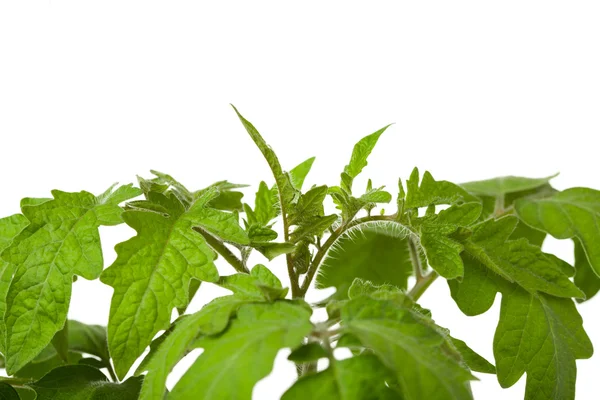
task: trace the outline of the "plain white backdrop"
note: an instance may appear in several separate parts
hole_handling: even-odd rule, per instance
[[[220,179],[252,184],[271,179],[269,170],[228,104],[233,102],[273,146],[286,169],[312,155],[318,158],[306,183],[335,184],[356,140],[392,122],[396,123],[382,136],[361,181],[372,176],[375,185],[388,185],[394,192],[397,177],[406,178],[415,165],[439,178],[459,182],[511,174],[539,177],[561,172],[554,182],[559,189],[581,185],[599,189],[598,164],[600,121],[600,3],[543,1],[322,2],[240,1],[198,2],[60,1],[0,2],[0,168],[3,182],[0,209],[3,216],[17,212],[22,196],[47,197],[51,189],[100,193],[114,182],[134,182],[136,174],[147,176],[150,168],[170,173],[196,190]],[[487,314],[471,318],[463,316],[450,298],[447,285],[440,279],[422,299],[423,306],[432,309],[436,321],[492,361],[492,338],[498,315],[500,298]],[[80,279],[75,283],[69,317],[88,323],[106,324],[112,290],[98,282]],[[277,399],[294,380],[294,369],[282,351],[275,364],[282,369],[257,384],[254,399]],[[500,388],[494,376],[478,375],[482,380],[472,384],[476,399],[518,399],[523,397],[525,378],[507,391]],[[600,356],[578,362],[577,400],[596,399]],[[600,350],[600,296],[579,307],[589,336]],[[127,227],[100,228],[107,267],[114,259],[113,245],[133,235]],[[572,244],[549,239],[545,248],[572,262]],[[220,291],[206,285],[192,305],[195,310]],[[193,359],[187,358],[174,374],[181,374]],[[286,280],[282,262],[277,267]],[[221,264],[223,273],[233,272]],[[255,187],[247,193],[251,201]]]

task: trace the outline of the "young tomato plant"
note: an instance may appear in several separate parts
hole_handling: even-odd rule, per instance
[[[283,396],[284,400],[325,399],[359,400],[380,399],[429,400],[472,399],[473,372],[496,374],[501,387],[509,387],[527,374],[525,399],[574,399],[577,360],[591,357],[593,350],[575,305],[595,295],[600,288],[600,191],[584,188],[553,190],[548,179],[505,177],[457,185],[414,170],[406,182],[399,181],[394,213],[374,212],[382,204],[392,203],[393,195],[369,182],[364,193],[352,186],[386,127],[357,142],[338,186],[314,186],[305,191],[302,185],[314,161],[313,157],[287,172],[253,125],[238,113],[239,119],[271,168],[275,184],[259,183],[254,205],[243,204],[240,186],[222,180],[202,190],[190,190],[169,175],[155,172],[152,179],[139,179],[139,189],[131,185],[112,187],[101,195],[52,191],[52,198],[24,198],[20,204],[23,213],[0,219],[1,283],[0,349],[8,376],[0,380],[1,399],[138,399],[149,400],[250,399],[255,384],[270,373],[279,350],[292,349],[289,359],[297,365],[298,379]],[[487,312],[499,292],[503,300],[493,345],[494,366],[433,320],[432,312],[419,306],[418,300],[436,279],[447,279],[453,301],[469,317]],[[99,280],[114,289],[107,328],[67,320],[72,284],[77,277]],[[104,270],[98,227],[124,223],[136,230],[136,236],[116,246],[117,260]],[[210,282],[229,290],[232,294],[214,299],[196,313],[185,313],[189,301],[202,287],[201,282]],[[575,241],[575,267],[540,248],[547,235]],[[261,253],[265,261],[285,257],[290,284],[286,288],[266,265],[249,263],[251,252]],[[204,350],[169,392],[166,388],[167,377],[179,361],[193,349]],[[319,304],[309,304],[303,299],[314,283],[319,288],[335,287],[335,294]],[[220,276],[214,263],[218,256],[232,266],[236,273]],[[313,324],[310,318],[314,308],[326,308],[328,320]],[[351,358],[335,358],[334,349],[350,348]],[[329,196],[338,211],[329,214],[324,203]],[[327,368],[318,371],[317,361],[327,359]],[[136,371],[131,367],[144,356]],[[174,308],[180,316],[172,321]]]

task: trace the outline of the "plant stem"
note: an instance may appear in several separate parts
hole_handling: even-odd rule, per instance
[[[227,261],[235,270],[239,272],[248,274],[249,272],[244,262],[231,252],[231,250],[225,246],[224,242],[214,236],[205,230],[199,227],[192,228],[197,232],[201,234],[209,245]]]
[[[423,278],[423,270],[420,256],[418,250],[414,241],[412,238],[408,238],[408,244],[411,261],[413,268],[414,274],[417,280],[417,282]]]
[[[413,287],[409,292],[410,297],[416,302],[436,279],[437,279],[438,275],[435,271],[431,271],[428,275],[424,276],[417,280],[417,281]]]
[[[304,297],[322,261],[329,249],[345,231],[356,226],[369,222],[380,221],[395,221],[396,215],[385,215],[383,216],[368,216],[344,223],[335,230],[333,232],[318,250],[309,267],[306,276],[300,289],[300,296]]]

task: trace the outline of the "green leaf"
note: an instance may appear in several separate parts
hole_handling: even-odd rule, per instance
[[[271,191],[263,180],[260,184],[255,199],[255,204],[254,213],[256,220],[256,222],[262,226],[267,226],[273,218],[274,219],[278,214],[278,209],[277,198],[273,198]]]
[[[523,373],[527,373],[527,379],[525,399],[575,399],[576,359],[589,358],[593,352],[592,345],[582,326],[582,321],[571,299],[561,299],[545,295],[532,295],[516,287],[513,291],[507,291],[503,293],[500,321],[494,337],[494,352],[497,368],[498,379],[502,387],[510,387],[519,380]]]
[[[227,326],[231,316],[246,300],[236,296],[226,296],[214,300],[194,314],[184,317],[176,323],[174,328],[162,342],[147,363],[145,360],[136,373],[148,372],[144,379],[140,396],[140,400],[162,400],[165,396],[167,376],[175,366],[191,348],[192,344],[199,335],[213,335],[222,332]]]
[[[405,208],[418,208],[433,205],[449,204],[450,205],[465,202],[475,202],[479,200],[459,186],[447,181],[436,181],[429,172],[425,172],[419,186],[419,170],[415,167],[407,183],[407,192],[405,202]]]
[[[120,384],[109,382],[105,375],[98,370],[89,366],[81,365],[76,366],[66,366],[55,369],[49,373],[40,380],[30,385],[37,393],[37,400],[66,400],[79,399],[100,400],[104,399],[119,400],[134,400],[138,399],[142,377],[137,377],[131,378]]]
[[[427,317],[408,308],[399,307],[397,302],[390,300],[378,300],[363,296],[351,300],[342,307],[342,326],[349,332],[359,338],[363,345],[372,350],[385,366],[392,370],[400,388],[404,399],[410,400],[425,399],[431,400],[462,399],[473,399],[468,382],[474,379],[467,368],[462,365],[460,354],[447,343],[446,335]]]
[[[586,299],[578,299],[579,302],[587,301],[596,295],[600,289],[600,277],[597,276],[591,268],[588,259],[582,246],[578,240],[574,240],[575,266],[574,284],[585,293]]]
[[[536,229],[544,231],[558,239],[578,238],[582,245],[593,271],[600,277],[600,247],[596,244],[600,242],[600,228],[597,222],[600,217],[600,191],[586,188],[571,188],[547,198],[531,198],[518,200],[515,205],[519,217],[527,224]]]
[[[137,232],[136,236],[116,246],[117,259],[102,275],[101,280],[115,289],[112,300],[108,329],[109,348],[113,359],[117,375],[123,378],[133,363],[150,343],[157,332],[168,327],[170,322],[172,309],[185,307],[189,300],[188,288],[192,277],[202,281],[215,282],[218,278],[218,273],[213,263],[216,254],[206,243],[203,237],[191,229],[201,223],[206,227],[206,208],[202,207],[211,197],[206,195],[197,199],[187,211],[175,196],[154,193],[152,197],[168,210],[169,214],[161,214],[149,211],[129,210],[122,215],[125,222]]]
[[[387,125],[381,129],[363,138],[358,142],[354,146],[349,164],[345,166],[342,176],[341,186],[346,192],[351,193],[352,185],[354,178],[356,178],[367,164],[367,159],[372,151],[381,135],[390,125]]]
[[[319,236],[334,223],[338,220],[338,216],[334,214],[326,216],[317,216],[313,217],[309,220],[305,221],[292,232],[290,237],[293,242],[297,242],[304,239],[309,239],[315,236]]]
[[[284,172],[275,153],[269,145],[265,141],[253,125],[240,114],[236,108],[232,105],[233,108],[248,133],[265,158],[274,176],[278,190],[281,204],[281,210],[286,214],[288,205],[292,203],[296,195],[297,191],[292,184],[290,177],[287,173]]]
[[[322,358],[327,358],[328,354],[319,343],[315,342],[310,342],[299,347],[293,350],[291,354],[288,356],[288,360],[298,363],[304,363],[317,361]]]
[[[289,174],[292,185],[298,190],[301,190],[304,183],[306,177],[310,171],[315,160],[315,157],[311,157],[298,165],[291,170],[290,170]]]
[[[425,252],[429,265],[441,275],[447,279],[454,279],[463,275],[463,265],[460,254],[463,250],[463,245],[458,241],[449,236],[455,233],[462,227],[468,227],[478,219],[482,210],[480,203],[474,202],[455,205],[434,215],[429,215],[414,222],[418,225],[420,239],[420,243]]]
[[[234,184],[227,181],[219,181],[208,187],[194,193],[194,198],[198,198],[208,191],[215,189],[218,191],[216,196],[207,205],[212,208],[227,211],[243,211],[242,199],[244,194],[234,189],[246,187],[247,185]]]
[[[13,387],[8,384],[4,382],[0,382],[0,400],[20,400],[20,397],[18,393]]]
[[[261,301],[272,301],[284,298],[287,293],[288,289],[282,287],[281,283],[277,277],[263,265],[259,264],[252,269],[250,274],[237,274],[221,277],[218,283],[221,286],[231,291],[238,297],[250,300]]]
[[[408,232],[398,231],[399,224],[384,224],[380,226],[370,227],[357,231],[351,231],[343,236],[336,242],[323,261],[316,280],[316,288],[326,288],[332,286],[336,288],[335,299],[347,299],[348,291],[355,278],[358,278],[369,281],[376,285],[389,284],[405,289],[407,285],[407,279],[412,273],[412,266],[409,253],[407,239]]]
[[[83,357],[82,354],[73,351],[69,351],[66,360],[55,352],[51,357],[47,357],[41,358],[37,357],[17,371],[14,375],[15,377],[19,378],[35,380],[40,379],[51,371],[59,367],[70,365],[77,365]]]
[[[496,374],[496,367],[473,350],[463,341],[455,338],[450,338],[453,345],[460,354],[467,365],[472,371],[490,374]]]
[[[324,185],[322,186],[314,187],[306,193],[301,195],[298,202],[290,212],[289,221],[290,225],[298,225],[312,218],[323,215],[323,203],[328,192],[328,187]]]
[[[494,337],[494,351],[498,379],[503,388],[512,386],[523,374],[527,372],[526,400],[557,399],[574,399],[576,367],[575,360],[590,357],[593,351],[591,342],[583,330],[581,319],[571,299],[563,299],[540,293],[528,293],[517,285],[507,282],[475,260],[465,256],[465,274],[462,281],[449,281],[452,296],[461,310],[468,315],[481,314],[491,307],[497,292],[502,292],[502,300],[499,324]]]
[[[59,356],[63,361],[68,362],[69,345],[68,330],[68,322],[66,322],[64,326],[61,330],[56,333],[51,342],[56,351]]]
[[[71,293],[71,287],[74,275],[79,275],[87,279],[96,279],[104,267],[98,227],[102,225],[115,225],[121,223],[122,208],[118,204],[141,193],[130,185],[124,185],[113,191],[112,189],[97,197],[87,192],[69,193],[56,190],[52,192],[54,198],[43,202],[35,202],[25,199],[21,210],[30,223],[15,239],[13,243],[1,254],[4,260],[15,265],[16,270],[8,291],[5,317],[6,329],[6,366],[9,374],[14,373],[35,357],[65,324]]]
[[[472,194],[485,196],[498,197],[502,197],[510,193],[527,191],[541,187],[549,183],[549,181],[559,175],[557,174],[542,178],[531,178],[511,176],[507,176],[478,181],[469,182],[459,185]]]
[[[399,395],[386,385],[385,379],[391,375],[389,370],[373,355],[362,355],[339,361],[337,360],[327,369],[316,374],[305,376],[300,379],[283,395],[282,400],[327,399],[346,400],[387,400],[398,399]]]
[[[494,272],[510,282],[514,282],[531,293],[542,292],[561,297],[584,297],[583,293],[572,283],[557,264],[556,259],[541,252],[539,247],[529,244],[526,239],[508,240],[518,223],[517,217],[508,216],[497,220],[489,220],[478,225],[473,231],[471,238],[465,244],[465,249],[469,254]]]
[[[13,240],[29,223],[26,217],[21,214],[17,214],[0,219],[0,254],[11,245]],[[0,316],[4,316],[6,309],[6,297],[15,269],[15,265],[7,262],[0,258]],[[0,317],[0,353],[4,354],[6,339],[5,335],[6,329],[4,319]]]
[[[288,242],[280,243],[276,243],[271,242],[267,243],[253,243],[252,247],[258,250],[262,254],[269,260],[272,260],[278,256],[290,253],[294,251],[296,247],[293,243],[286,243]]]
[[[236,319],[232,320],[228,329],[220,336],[200,338],[194,346],[204,348],[204,351],[176,385],[168,398],[180,400],[225,399],[251,399],[252,391],[255,384],[270,373],[276,355],[281,348],[297,347],[311,330],[310,312],[303,307],[286,302],[277,302],[270,304],[251,304],[240,307]]]

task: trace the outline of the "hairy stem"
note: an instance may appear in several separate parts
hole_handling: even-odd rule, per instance
[[[435,271],[431,271],[430,273],[424,276],[417,280],[417,281],[413,287],[409,292],[410,297],[416,302],[424,293],[435,280],[439,275]]]
[[[235,270],[239,272],[248,274],[249,272],[244,262],[231,252],[222,241],[211,234],[205,230],[199,227],[192,228],[197,232],[201,234],[209,245],[227,261]]]
[[[300,296],[304,297],[323,259],[330,248],[344,232],[358,225],[370,222],[379,221],[395,221],[396,215],[385,215],[383,216],[369,216],[346,222],[338,227],[328,238],[322,245],[317,252],[308,269],[306,276],[300,289]]]
[[[423,270],[421,260],[416,244],[412,238],[408,238],[408,244],[411,261],[413,268],[414,274],[418,282],[419,280],[423,278]]]

